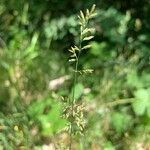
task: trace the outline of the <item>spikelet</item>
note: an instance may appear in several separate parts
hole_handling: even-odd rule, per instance
[[[81,10],[78,16],[80,28],[80,40],[79,44],[80,42],[79,46],[74,45],[76,46],[70,48],[69,51],[70,53],[71,51],[71,56],[70,54],[71,59],[69,59],[70,62],[74,62],[72,61],[76,62],[78,58],[77,54],[77,50],[79,54],[82,50],[83,50],[87,49],[91,47],[92,46],[88,44],[86,45],[81,44],[84,42],[82,41],[88,41],[94,38],[93,34],[95,31],[95,29],[90,27],[88,27],[89,20],[95,16],[96,16],[95,7],[97,6],[94,4],[90,10],[88,8],[85,13],[82,11]]]

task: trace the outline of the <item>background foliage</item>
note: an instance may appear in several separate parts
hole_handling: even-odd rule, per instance
[[[79,68],[91,68],[95,71],[90,75],[80,76],[79,82],[76,86],[77,91],[76,96],[79,102],[84,100],[85,106],[86,130],[84,137],[81,141],[75,140],[74,145],[75,149],[90,149],[94,150],[101,149],[107,150],[124,149],[146,149],[150,147],[150,50],[150,25],[149,12],[150,1],[146,0],[121,1],[121,0],[108,1],[100,0],[71,0],[35,0],[30,1],[24,0],[20,1],[12,0],[1,0],[0,3],[0,96],[0,149],[43,149],[47,148],[51,149],[58,145],[61,147],[68,144],[68,135],[63,130],[67,121],[61,118],[63,108],[62,101],[62,97],[67,97],[71,94],[72,76],[72,66],[68,62],[69,57],[68,48],[78,41],[78,29],[77,14],[79,10],[89,8],[94,2],[97,6],[97,18],[91,23],[96,29],[95,38],[91,42],[92,47],[81,56],[80,64]]]

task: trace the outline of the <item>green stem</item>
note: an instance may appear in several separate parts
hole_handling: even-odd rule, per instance
[[[82,31],[81,29],[80,34],[79,49],[79,53],[77,57],[76,55],[76,59],[75,68],[74,75],[73,90],[71,104],[71,113],[72,119],[74,117],[73,114],[75,99],[75,86],[77,82],[77,77],[78,69],[79,59],[82,47],[82,34],[81,36]],[[73,126],[72,128],[73,124],[73,121],[71,121],[70,134],[70,139],[69,150],[73,149],[72,148],[72,140],[73,136],[72,138],[73,132]]]
[[[79,63],[78,58],[77,56],[76,61],[74,75],[73,89],[73,91],[71,103],[71,115],[73,119],[74,102],[75,102],[75,86],[77,81],[77,77],[78,65],[78,61]],[[70,132],[70,143],[69,150],[73,149],[71,148],[72,146],[72,139],[73,131],[72,124],[73,126],[73,121],[71,121]]]

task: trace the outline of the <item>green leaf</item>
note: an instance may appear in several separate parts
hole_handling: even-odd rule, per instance
[[[109,61],[108,60],[110,61],[113,57],[114,59],[115,54],[116,55],[114,51],[112,50],[113,51],[109,51],[109,47],[107,43],[105,42],[98,43],[96,42],[91,42],[92,48],[91,46],[90,52],[91,54],[96,56],[100,58],[98,59],[105,60]]]
[[[83,92],[84,88],[85,87],[81,84],[79,83],[75,85],[75,92],[74,96],[75,100],[78,100],[81,96]],[[73,88],[72,91],[73,93]]]
[[[150,100],[149,102],[150,98],[149,90],[147,89],[140,89],[138,90],[134,93],[136,99],[134,103],[132,105],[134,111],[136,115],[144,115],[144,114],[146,111],[146,109],[150,109],[146,107],[150,106]]]
[[[107,141],[104,146],[104,150],[115,150],[114,146],[113,145],[110,141]]]
[[[132,118],[128,115],[124,113],[116,112],[115,111],[112,115],[112,124],[115,129],[117,132],[118,133],[120,134],[121,133],[125,131],[129,125],[129,123],[131,119]]]
[[[48,98],[49,99],[44,99],[40,101],[36,102],[34,102],[30,107],[29,105],[28,112],[29,116],[33,119],[33,121],[40,123],[38,125],[40,126],[42,135],[47,136],[52,135],[60,130],[65,127],[65,126],[67,122],[66,120],[61,118],[62,107],[61,104],[58,103],[52,99]]]
[[[148,73],[144,73],[140,76],[139,77],[136,71],[136,70],[133,69],[130,73],[130,74],[127,75],[127,84],[132,87],[140,88],[145,87],[149,87],[150,85],[150,81],[149,83],[150,79],[150,75]]]

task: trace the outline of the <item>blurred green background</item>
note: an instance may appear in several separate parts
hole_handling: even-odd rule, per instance
[[[79,150],[150,150],[150,48],[150,1],[146,0],[134,0],[130,1],[114,0],[77,0],[22,0],[18,1],[14,0],[1,0],[0,3],[0,150],[16,150],[20,149],[51,150],[59,149],[68,144],[69,136],[63,130],[66,125],[66,121],[62,117],[63,104],[62,97],[66,98],[70,96],[72,85],[72,72],[73,66],[68,62],[69,56],[68,48],[78,41],[78,27],[77,15],[80,10],[85,10],[90,7],[95,3],[98,15],[90,24],[96,29],[95,38],[90,42],[92,47],[81,55],[79,68],[91,68],[95,71],[91,74],[85,75],[81,75],[76,86],[76,97],[79,102],[83,101],[85,105],[85,115],[86,127],[84,136],[73,140],[74,149]]]

